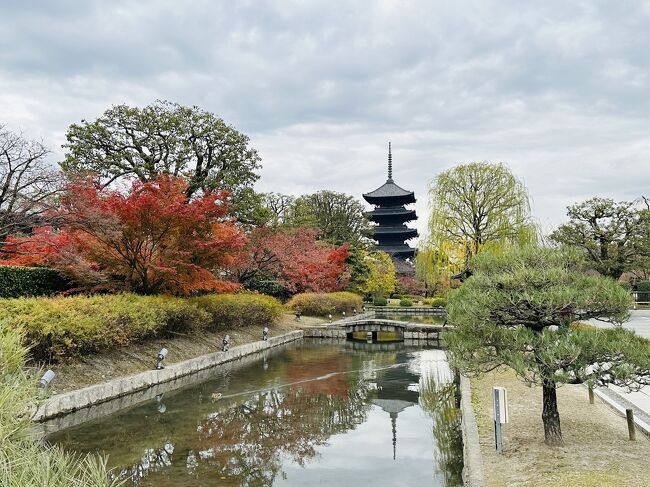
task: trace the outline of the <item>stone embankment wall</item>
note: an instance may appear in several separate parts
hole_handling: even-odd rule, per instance
[[[478,428],[471,401],[471,391],[469,378],[461,376],[460,386],[461,392],[461,425],[463,441],[463,459],[464,463],[463,474],[463,481],[465,486],[472,487],[483,487],[487,484],[485,482],[483,460],[480,448]]]
[[[283,335],[270,338],[266,341],[259,341],[235,347],[226,352],[216,352],[166,366],[164,369],[143,372],[50,397],[35,413],[34,420],[40,422],[64,415],[141,391],[150,390],[153,386],[170,382],[228,362],[302,338],[303,334],[302,329]],[[192,377],[192,381],[197,379]]]

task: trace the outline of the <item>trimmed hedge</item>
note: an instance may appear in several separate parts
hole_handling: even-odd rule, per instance
[[[65,290],[69,288],[68,284],[57,271],[48,268],[32,267],[10,266],[4,266],[0,265],[0,298],[14,298],[21,297],[51,295]]]
[[[264,326],[274,322],[279,318],[283,311],[282,305],[274,297],[256,294],[226,294],[216,295],[212,294],[191,299],[196,306],[210,316],[208,328],[212,330],[238,328],[250,325]]]
[[[646,281],[638,281],[635,286],[637,292],[642,292],[647,293],[645,292],[650,292],[650,282]]]
[[[246,294],[205,296],[191,299],[166,296],[144,296],[125,293],[124,294],[41,298],[27,298],[0,300],[0,321],[5,320],[9,325],[23,330],[33,358],[39,361],[55,362],[154,337],[169,336],[176,332],[184,332],[192,330],[213,330],[242,326],[246,324],[261,326],[271,324],[279,315],[282,306],[274,298]]]
[[[413,306],[413,301],[407,298],[404,298],[400,300],[400,307],[409,307]]]
[[[373,305],[376,306],[386,306],[388,305],[388,301],[386,298],[382,297],[377,297],[373,299]]]
[[[351,312],[355,309],[360,312],[362,305],[362,300],[359,295],[349,292],[335,292],[331,293],[306,293],[298,294],[292,297],[287,304],[292,309],[308,316],[326,316],[330,314],[340,314],[344,311]]]
[[[431,298],[430,303],[431,307],[446,307],[447,305],[447,300],[443,298],[438,297],[436,298]]]

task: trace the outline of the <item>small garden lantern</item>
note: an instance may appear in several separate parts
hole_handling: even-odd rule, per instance
[[[230,337],[229,335],[225,335],[225,336],[223,339],[222,346],[222,350],[223,352],[227,352],[229,350],[230,342]]]
[[[267,341],[268,339],[269,331],[268,327],[264,327],[263,332],[263,341]]]
[[[163,362],[166,357],[168,353],[168,349],[164,348],[162,348],[158,354],[157,357],[157,362],[156,369],[159,370],[164,369],[164,365]]]
[[[38,387],[45,393],[47,390],[50,384],[54,379],[56,376],[55,372],[50,369],[48,369],[41,378],[38,383]]]

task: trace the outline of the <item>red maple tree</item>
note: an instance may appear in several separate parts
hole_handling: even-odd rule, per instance
[[[58,233],[46,228],[36,230],[32,236],[21,238],[13,237],[9,243],[10,259],[4,263],[19,265],[31,264],[46,265],[59,269],[80,284],[128,290],[144,294],[164,292],[183,295],[199,290],[230,291],[239,288],[237,284],[217,277],[216,273],[234,264],[240,249],[245,245],[246,237],[227,216],[226,192],[216,191],[188,201],[185,193],[188,183],[183,179],[164,174],[151,182],[135,181],[127,193],[101,188],[88,179],[70,184],[62,200],[59,216],[63,224]]]
[[[339,290],[345,287],[350,277],[345,264],[348,253],[347,244],[337,248],[316,240],[316,231],[305,228],[282,229],[257,228],[251,233],[250,238],[235,269],[235,273],[240,282],[246,283],[258,276],[273,276],[280,285],[292,293],[309,291],[314,292],[326,292]]]
[[[16,236],[12,235],[8,236],[1,249],[0,260],[0,265],[19,266],[25,266],[30,267],[51,265],[56,256],[72,246],[73,244],[71,236],[67,233],[54,230],[52,226],[35,227],[31,236]]]

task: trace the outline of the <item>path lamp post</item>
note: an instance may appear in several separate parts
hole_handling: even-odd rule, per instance
[[[346,315],[346,313],[344,310],[342,313],[343,318],[345,319]]]
[[[267,341],[268,339],[269,331],[268,327],[264,327],[263,332],[263,341]]]
[[[157,357],[157,362],[156,369],[159,370],[164,369],[164,365],[163,362],[166,357],[168,353],[168,349],[164,348],[162,348],[158,354]]]
[[[230,339],[229,335],[225,335],[225,336],[223,339],[222,346],[222,350],[223,352],[227,352],[229,349],[230,343]]]
[[[328,314],[329,321],[331,324],[332,320],[332,315],[330,314]]]
[[[47,393],[50,384],[56,376],[55,372],[50,369],[48,369],[41,378],[38,383],[38,386],[41,390],[41,394],[44,395]]]

